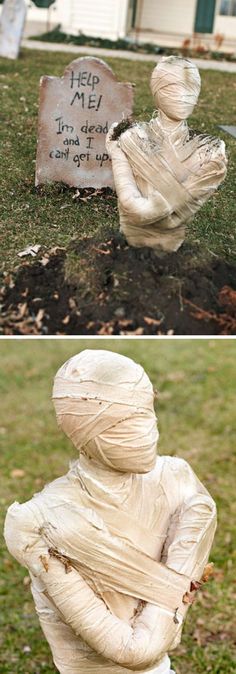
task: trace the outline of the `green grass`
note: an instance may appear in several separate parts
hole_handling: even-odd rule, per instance
[[[41,244],[41,252],[55,246],[67,246],[73,237],[78,238],[84,235],[98,233],[102,240],[103,234],[110,227],[118,230],[118,219],[115,196],[109,202],[109,209],[104,209],[104,201],[97,199],[84,202],[72,200],[74,190],[63,190],[57,185],[47,186],[39,193],[35,190],[34,181],[37,129],[38,101],[38,87],[40,76],[46,74],[61,76],[65,67],[74,56],[60,52],[54,53],[39,51],[22,50],[20,58],[16,61],[0,59],[0,77],[2,122],[0,129],[0,136],[3,148],[0,169],[1,222],[0,237],[0,268],[7,272],[20,264],[16,254],[30,244]],[[228,177],[222,187],[201,210],[195,220],[188,235],[191,242],[199,242],[199,259],[212,254],[235,259],[236,252],[235,229],[235,213],[233,183],[234,164],[236,152],[235,140],[218,129],[217,124],[233,123],[232,114],[235,92],[234,75],[215,71],[202,71],[202,90],[200,102],[191,120],[192,127],[218,135],[226,140],[229,159]],[[119,79],[136,83],[134,115],[138,119],[149,119],[153,111],[153,104],[149,88],[149,81],[154,62],[134,62],[115,59],[106,59]]]
[[[172,658],[177,674],[232,674],[236,672],[234,611],[235,595],[234,552],[235,530],[235,458],[233,454],[236,438],[235,401],[235,377],[236,345],[234,340],[205,340],[109,339],[104,342],[100,339],[30,340],[0,340],[0,382],[1,398],[0,455],[2,520],[8,506],[13,500],[24,501],[31,497],[32,493],[41,489],[44,483],[65,472],[70,458],[76,455],[70,444],[57,428],[50,397],[53,377],[58,367],[72,355],[84,348],[106,348],[133,357],[145,367],[159,393],[157,408],[160,434],[159,453],[181,456],[188,460],[217,502],[219,523],[211,558],[215,565],[215,577],[206,587],[189,613],[182,643]],[[40,631],[29,589],[23,582],[28,573],[14,561],[3,546],[0,588],[2,602],[1,621],[1,674],[51,674],[55,671],[47,645]],[[25,472],[22,478],[11,477],[11,472],[17,468],[23,468]],[[23,652],[25,645],[32,650],[28,653]]]

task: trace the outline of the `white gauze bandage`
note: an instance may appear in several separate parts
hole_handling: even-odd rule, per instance
[[[156,448],[158,437],[158,433],[153,404],[154,397],[153,388],[150,381],[142,368],[134,363],[130,359],[103,351],[97,351],[95,357],[95,364],[90,351],[85,351],[61,367],[54,380],[53,397],[58,423],[62,429],[80,451],[96,461],[118,471],[141,473],[149,472],[154,466],[156,458]]]
[[[150,84],[155,103],[157,108],[162,110],[170,119],[181,120],[185,119],[191,114],[193,109],[197,102],[201,86],[201,80],[197,66],[189,60],[174,56],[163,57],[161,61],[155,68],[151,76]]]
[[[158,434],[153,406],[153,387],[143,368],[124,356],[107,351],[87,350],[70,359],[58,372],[55,378],[53,396],[59,425],[80,451],[80,458],[74,462],[68,474],[49,484],[25,504],[14,503],[8,510],[5,526],[5,538],[9,549],[19,562],[29,569],[32,580],[32,591],[40,623],[52,650],[54,662],[60,674],[105,674],[128,674],[128,670],[143,671],[155,667],[152,674],[170,674],[170,665],[167,652],[179,643],[183,621],[188,605],[184,603],[184,595],[191,590],[191,582],[199,580],[207,560],[215,528],[215,505],[186,462],[170,457],[155,457]]]
[[[180,57],[172,56],[163,58],[153,71],[151,78],[151,88],[159,114],[148,123],[138,123],[121,134],[119,140],[112,140],[113,126],[109,131],[106,143],[111,158],[114,178],[117,194],[121,229],[132,246],[149,246],[157,250],[176,251],[184,240],[186,224],[190,223],[194,215],[211,195],[225,177],[227,161],[224,142],[217,138],[189,132],[186,119],[192,112],[200,91],[200,77],[197,67],[189,61]]]

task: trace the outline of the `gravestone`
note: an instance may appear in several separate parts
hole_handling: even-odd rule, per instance
[[[235,138],[236,138],[236,126],[234,125],[219,125],[219,129],[220,128]]]
[[[106,135],[112,123],[132,115],[133,93],[133,88],[131,84],[118,82],[111,69],[102,60],[92,57],[78,58],[68,65],[62,78],[43,76],[40,83],[38,142],[36,164],[36,185],[57,181],[76,187],[114,187],[111,162],[105,147]]]
[[[5,0],[2,10],[0,21],[0,56],[12,59],[16,59],[19,53],[20,45],[25,23],[27,8],[24,0]]]

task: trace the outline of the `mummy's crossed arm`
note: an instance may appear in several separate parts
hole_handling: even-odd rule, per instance
[[[184,595],[191,592],[191,581],[199,581],[207,561],[215,530],[216,517],[214,504],[210,496],[196,493],[184,503],[181,511],[174,514],[170,526],[165,547],[165,564],[157,564],[158,570],[156,597],[161,589],[163,574],[163,585],[166,592],[166,607],[147,603],[131,625],[120,619],[110,612],[104,602],[96,595],[83,578],[81,574],[70,565],[67,574],[63,562],[50,555],[48,545],[37,531],[37,526],[33,527],[31,502],[22,506],[15,504],[8,511],[5,528],[5,535],[8,548],[12,555],[28,568],[32,575],[40,579],[43,585],[45,594],[59,612],[62,620],[95,651],[105,657],[129,669],[143,669],[155,663],[168,651],[176,647],[180,640],[182,628],[182,622],[188,606],[183,601]],[[143,580],[140,574],[139,583]],[[26,545],[30,539],[30,546]]]

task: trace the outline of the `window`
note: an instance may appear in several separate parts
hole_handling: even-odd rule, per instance
[[[232,16],[236,16],[236,0],[221,0],[220,9],[220,15]]]

